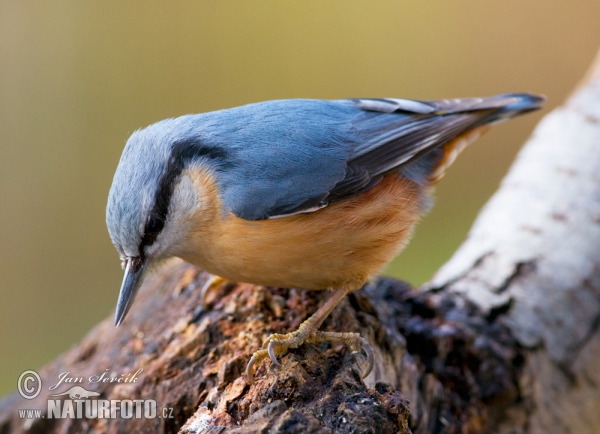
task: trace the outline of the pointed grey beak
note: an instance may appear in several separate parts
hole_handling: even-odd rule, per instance
[[[128,258],[127,264],[117,304],[115,318],[115,326],[119,326],[127,314],[144,279],[147,269],[148,259],[144,259],[139,266],[137,266],[135,270],[132,266],[132,260],[136,260],[138,258]]]

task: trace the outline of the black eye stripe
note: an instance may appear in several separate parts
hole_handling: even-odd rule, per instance
[[[147,222],[145,226],[144,233],[141,243],[140,250],[140,255],[143,257],[144,253],[141,247],[146,246],[153,244],[161,230],[163,229],[164,225],[164,220],[159,216],[155,215],[151,215]]]
[[[204,157],[208,159],[218,161],[219,166],[225,166],[230,165],[227,160],[228,154],[227,150],[222,148],[203,144],[197,140],[184,140],[173,143],[171,151],[171,156],[167,164],[166,170],[159,182],[158,188],[155,195],[155,203],[145,227],[144,234],[139,247],[140,254],[143,258],[145,247],[153,244],[160,232],[164,227],[168,212],[169,205],[176,181],[186,165],[191,161],[198,158]],[[154,216],[161,221],[153,222]]]

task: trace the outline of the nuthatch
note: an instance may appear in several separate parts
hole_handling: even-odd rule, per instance
[[[116,326],[123,321],[148,270],[160,261],[176,256],[226,279],[270,286],[335,291],[325,304],[293,333],[271,335],[247,365],[248,381],[252,381],[256,365],[268,356],[277,365],[276,357],[305,343],[327,340],[347,343],[355,352],[363,348],[369,357],[368,375],[373,363],[369,344],[356,333],[318,332],[319,326],[347,293],[362,287],[369,277],[379,271],[405,246],[419,217],[427,210],[429,193],[459,152],[494,124],[539,108],[545,98],[530,94],[505,94],[491,97],[426,101],[400,99],[292,100],[269,101],[230,109],[163,120],[133,134],[127,142],[114,177],[107,204],[107,226],[126,270],[116,310]]]

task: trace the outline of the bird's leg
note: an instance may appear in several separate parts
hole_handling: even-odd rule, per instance
[[[305,343],[318,343],[326,341],[330,341],[343,343],[348,345],[355,353],[363,349],[367,355],[368,363],[367,369],[363,377],[366,377],[370,372],[373,366],[373,353],[369,343],[357,333],[319,332],[318,329],[327,317],[345,296],[349,292],[348,289],[342,287],[335,290],[332,295],[321,308],[299,326],[298,330],[287,334],[273,334],[266,339],[261,349],[255,352],[248,364],[246,370],[248,382],[252,384],[255,370],[259,363],[266,358],[270,357],[273,364],[280,365],[276,357],[285,353],[291,348],[296,348]]]
[[[227,279],[221,277],[216,275],[211,274],[201,289],[200,294],[201,305],[206,308],[207,302],[210,292],[214,290],[220,285],[227,282]]]

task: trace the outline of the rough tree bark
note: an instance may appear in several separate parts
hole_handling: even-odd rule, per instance
[[[251,355],[271,332],[285,333],[295,328],[326,299],[326,293],[229,284],[210,294],[207,309],[200,308],[200,288],[207,276],[197,268],[176,261],[152,278],[141,292],[126,322],[116,330],[110,317],[91,331],[81,343],[39,371],[44,386],[39,397],[28,402],[15,393],[0,402],[0,432],[63,433],[93,432],[272,433],[330,432],[425,433],[546,433],[563,432],[592,433],[600,431],[600,296],[600,54],[590,72],[566,103],[543,118],[495,195],[483,209],[464,244],[428,285],[418,291],[392,279],[380,279],[346,298],[324,325],[324,329],[357,331],[370,340],[375,352],[376,367],[366,379],[360,380],[360,361],[341,346],[302,347],[287,354],[278,369],[266,361],[258,368],[256,384],[249,385],[243,372]],[[159,407],[174,407],[173,418],[139,419],[52,419],[20,419],[16,409],[35,408],[45,411],[49,385],[57,383],[60,373],[85,378],[107,371],[117,375],[141,370],[136,383],[83,383],[84,387],[101,393],[100,399],[155,399]]]

